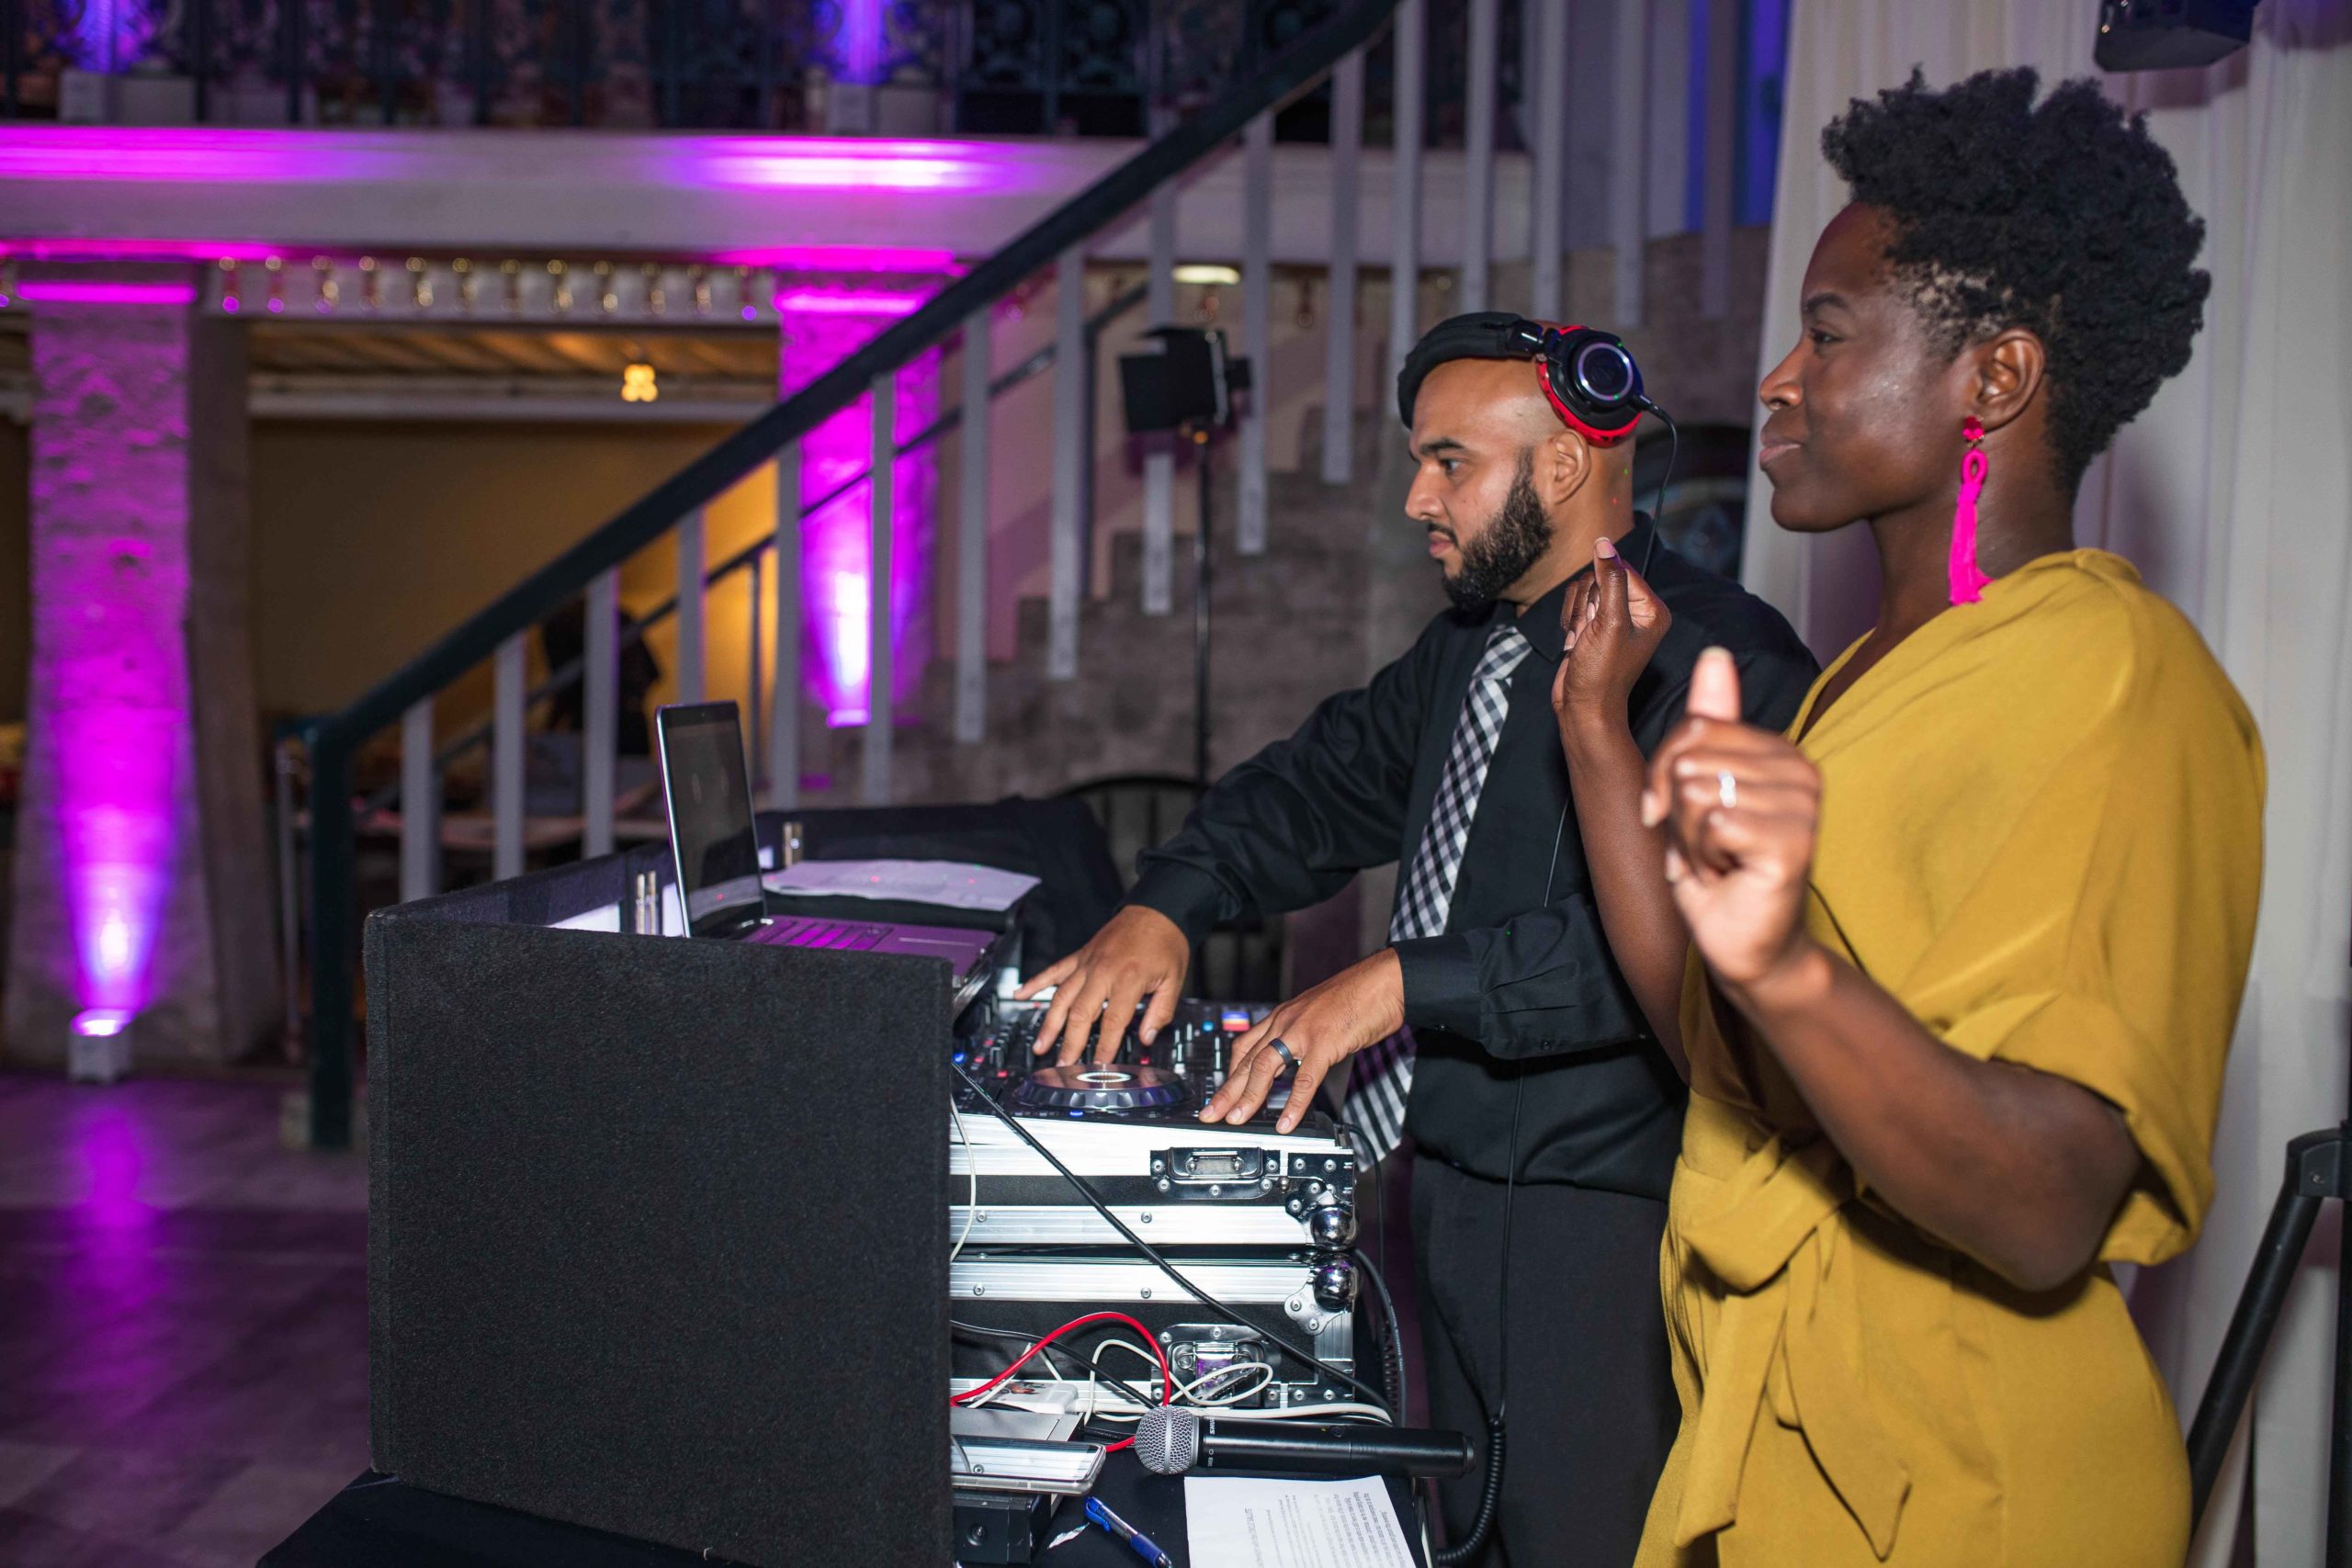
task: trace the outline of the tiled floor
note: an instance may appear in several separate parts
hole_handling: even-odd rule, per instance
[[[278,1085],[155,1080],[95,1089],[44,1077],[0,1075],[0,1562],[17,1568],[246,1568],[367,1464],[367,1350],[364,1163],[356,1156],[294,1154],[278,1144]]]

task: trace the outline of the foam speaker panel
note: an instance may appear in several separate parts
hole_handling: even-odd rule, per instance
[[[375,1467],[431,1490],[770,1568],[855,1562],[947,1562],[952,1555],[947,1427],[946,1224],[947,965],[927,960],[483,923],[460,897],[379,912],[366,929],[369,1007],[371,1451]]]

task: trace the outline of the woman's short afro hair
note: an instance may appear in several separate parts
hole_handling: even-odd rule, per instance
[[[2037,73],[2018,69],[1981,73],[1943,90],[1930,90],[1917,72],[1906,85],[1854,104],[1823,132],[1824,153],[1860,203],[1884,210],[1895,227],[1888,258],[1950,353],[2012,326],[2033,332],[2048,348],[2051,441],[2061,487],[2069,491],[2118,430],[2145,408],[2162,382],[2186,367],[2211,280],[2193,265],[2205,229],[2181,195],[2172,157],[2145,132],[2144,117],[2127,118],[2088,78],[2064,82],[2036,105]]]

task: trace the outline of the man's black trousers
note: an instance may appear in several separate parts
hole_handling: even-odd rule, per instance
[[[1512,1213],[1509,1291],[1510,1331],[1504,1484],[1496,1536],[1476,1562],[1484,1568],[1625,1568],[1634,1556],[1653,1490],[1679,1423],[1658,1287],[1658,1256],[1667,1207],[1657,1201],[1555,1183],[1519,1185]],[[1505,1187],[1419,1155],[1410,1170],[1414,1250],[1430,1425],[1473,1434],[1485,1453],[1485,1416],[1496,1399],[1502,1306],[1498,1291]],[[1447,1540],[1460,1540],[1472,1526],[1484,1481],[1482,1465],[1439,1488]]]

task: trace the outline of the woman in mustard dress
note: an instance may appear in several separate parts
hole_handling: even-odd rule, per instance
[[[1642,1565],[2177,1565],[2188,1541],[2187,1471],[2177,1416],[2109,1267],[2159,1262],[2190,1245],[2211,1196],[2210,1145],[2257,908],[2263,771],[2255,725],[2192,626],[2116,556],[2072,547],[2071,504],[2086,464],[2187,360],[2207,283],[2190,265],[2200,240],[2165,154],[2085,82],[2036,101],[2030,72],[1858,102],[1824,141],[1856,199],[1822,234],[1802,288],[1803,339],[1765,381],[1761,455],[1780,525],[1809,533],[1868,522],[1883,565],[1881,622],[1824,673],[1787,737],[1741,726],[1731,661],[1710,653],[1694,681],[1688,718],[1651,758],[1640,810],[1668,843],[1656,896],[1679,910],[1691,953],[1673,1041],[1688,1058],[1692,1095],[1660,1267],[1684,1416],[1636,1561]],[[1623,657],[1626,596],[1606,580],[1581,602],[1577,659]],[[1681,955],[1619,950],[1636,989]]]

